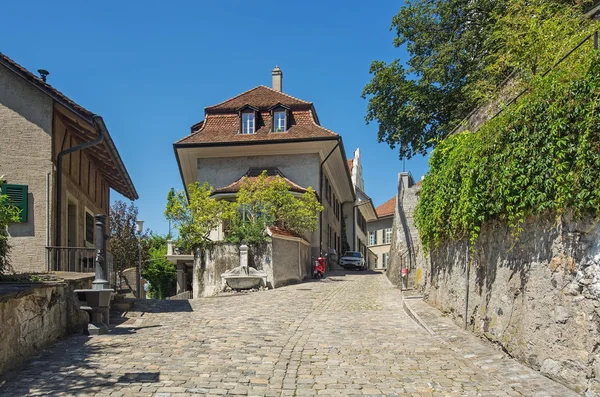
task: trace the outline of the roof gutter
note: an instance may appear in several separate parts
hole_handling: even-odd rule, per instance
[[[57,166],[56,187],[57,191],[56,196],[56,218],[55,241],[55,246],[61,246],[62,216],[62,165],[64,156],[99,144],[105,141],[106,133],[106,128],[101,117],[93,114],[92,120],[98,131],[98,136],[96,139],[65,149],[58,153],[57,158]],[[58,260],[59,262],[59,251],[55,250],[55,270],[60,270]]]

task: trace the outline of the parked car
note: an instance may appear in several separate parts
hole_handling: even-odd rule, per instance
[[[340,258],[339,263],[344,269],[350,269],[365,270],[365,261],[361,253],[356,251],[348,251]]]

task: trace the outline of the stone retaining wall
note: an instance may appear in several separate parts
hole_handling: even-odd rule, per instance
[[[19,365],[23,360],[36,354],[43,348],[60,338],[72,333],[81,332],[87,325],[87,314],[79,310],[73,290],[77,289],[90,288],[94,276],[89,274],[79,276],[71,275],[71,279],[60,282],[29,285],[8,284],[0,285],[0,374]]]
[[[531,367],[579,392],[589,391],[591,396],[600,395],[600,223],[589,220],[576,222],[565,218],[557,223],[554,216],[528,219],[517,242],[511,237],[505,224],[498,222],[488,224],[483,228],[471,263],[468,286],[469,290],[467,321],[469,329],[500,345],[513,356]],[[430,255],[430,273],[425,287],[426,301],[450,315],[458,324],[463,325],[465,305],[465,267],[467,251],[467,241],[443,244]]]

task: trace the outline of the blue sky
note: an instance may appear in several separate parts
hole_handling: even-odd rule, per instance
[[[172,186],[181,190],[182,186],[172,147],[173,142],[188,134],[190,126],[203,118],[203,109],[258,85],[270,85],[272,68],[278,64],[284,73],[283,92],[314,103],[322,125],[342,135],[348,158],[356,147],[360,146],[366,190],[377,207],[395,194],[397,175],[403,169],[397,151],[377,142],[377,125],[364,122],[367,102],[360,97],[363,86],[370,80],[369,67],[372,60],[408,59],[406,53],[392,46],[393,33],[389,29],[392,16],[397,13],[402,2],[383,0],[373,1],[355,0],[342,2],[305,0],[300,2],[196,1],[104,1],[100,2],[68,1],[5,2],[2,6],[2,23],[0,27],[0,51],[33,72],[41,67],[50,71],[48,82],[78,103],[103,117],[138,191],[140,216],[151,230],[166,234],[168,227],[163,215],[167,192]],[[406,168],[417,179],[427,171],[427,158],[417,157],[406,162]],[[119,195],[112,191],[112,200],[121,199]]]

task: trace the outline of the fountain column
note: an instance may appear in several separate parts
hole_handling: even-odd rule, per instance
[[[240,266],[242,269],[245,275],[249,275],[248,264],[248,247],[245,243],[240,246]]]

